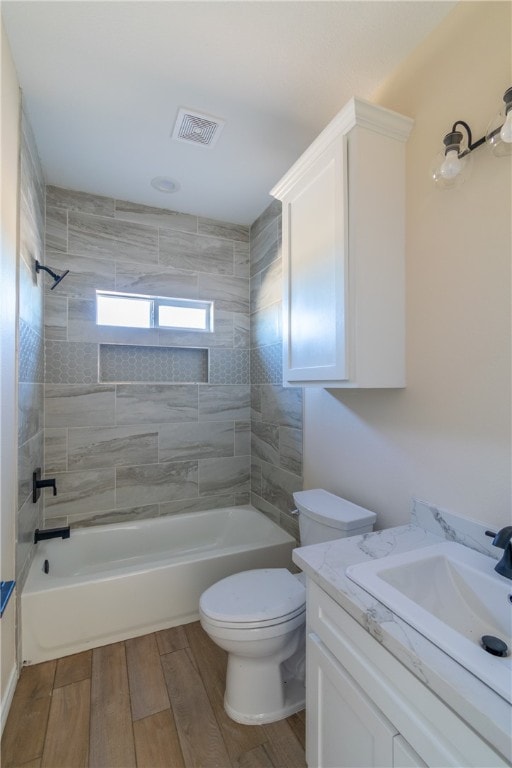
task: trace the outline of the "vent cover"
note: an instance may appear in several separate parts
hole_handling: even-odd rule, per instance
[[[224,125],[224,121],[210,115],[203,114],[182,108],[180,107],[172,135],[173,139],[202,146],[213,147],[219,136]]]

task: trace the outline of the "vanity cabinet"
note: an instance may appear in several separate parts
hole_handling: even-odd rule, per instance
[[[308,578],[306,668],[306,757],[308,768],[419,768],[423,766],[491,768],[510,765],[451,709],[410,672],[314,582]]]
[[[315,757],[307,764],[334,768],[381,768],[386,765],[395,768],[421,768],[427,765],[398,732],[394,726],[372,702],[361,688],[312,632],[308,637],[309,670],[308,681],[308,715],[311,719],[308,730],[311,742],[307,751]]]
[[[405,142],[413,125],[410,119],[358,99],[352,98],[270,193],[282,201],[283,311],[283,376],[285,385],[337,387],[403,387],[405,383],[405,281],[404,277],[405,199]]]

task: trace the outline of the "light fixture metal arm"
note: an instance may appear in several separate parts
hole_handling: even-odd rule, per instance
[[[472,151],[480,146],[485,143],[486,138],[485,135],[473,143],[472,137],[472,133],[470,127],[466,122],[462,120],[457,120],[453,125],[452,129],[452,133],[457,131],[457,126],[462,126],[465,130],[467,134],[467,149],[460,153],[458,157],[463,157],[467,155]]]
[[[512,86],[505,91],[503,98],[504,106],[487,127],[486,133],[474,142],[470,125],[465,120],[458,120],[454,122],[451,131],[446,134],[443,139],[443,148],[435,158],[431,168],[431,176],[438,189],[448,189],[460,185],[469,174],[471,153],[486,142],[496,157],[504,157],[512,154]]]

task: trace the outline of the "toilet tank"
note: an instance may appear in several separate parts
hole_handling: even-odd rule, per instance
[[[375,513],[322,489],[314,489],[305,491],[295,492],[293,497],[299,513],[299,525],[301,546],[309,545],[370,532],[372,532],[376,518]]]

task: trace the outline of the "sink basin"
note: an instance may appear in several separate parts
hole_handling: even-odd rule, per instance
[[[377,599],[509,702],[512,703],[512,581],[494,572],[496,560],[455,542],[445,542],[435,545],[351,566],[346,571],[347,576]],[[504,657],[493,656],[482,647],[481,638],[485,635],[491,635],[505,642],[508,647],[508,655]]]

